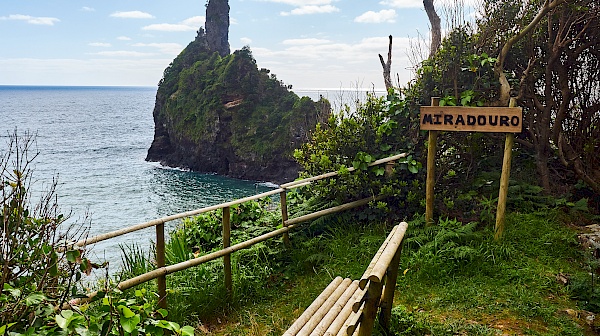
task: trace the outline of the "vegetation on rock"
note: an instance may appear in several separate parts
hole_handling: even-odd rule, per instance
[[[315,128],[316,123],[328,117],[330,107],[326,99],[315,103],[307,97],[300,98],[266,69],[259,70],[249,48],[245,47],[229,55],[222,57],[208,47],[204,33],[200,30],[197,37],[172,63],[165,71],[158,89],[154,113],[155,125],[155,138],[146,159],[174,166],[185,167],[196,171],[213,172],[239,178],[280,182],[296,178],[299,166],[294,162],[291,152],[308,139],[309,132]]]

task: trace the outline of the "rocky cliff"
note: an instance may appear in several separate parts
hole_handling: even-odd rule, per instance
[[[160,162],[165,165],[188,168],[195,171],[212,172],[238,178],[269,181],[280,183],[294,179],[298,174],[299,167],[292,156],[293,150],[306,140],[318,121],[322,121],[328,117],[330,107],[327,101],[314,102],[306,97],[300,98],[266,69],[259,70],[249,48],[244,48],[229,55],[229,46],[221,39],[207,36],[201,28],[195,40],[189,44],[164,72],[163,78],[159,84],[154,112],[155,132],[154,140],[149,150],[146,160]],[[207,18],[207,29],[211,26]]]

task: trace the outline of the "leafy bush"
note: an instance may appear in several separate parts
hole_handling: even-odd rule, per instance
[[[271,231],[281,222],[281,215],[268,211],[268,207],[271,201],[268,197],[257,201],[251,201],[231,206],[230,210],[231,240],[232,244],[238,243]],[[220,208],[219,210],[209,212],[190,218],[185,218],[179,226],[171,235],[178,238],[184,239],[189,248],[206,253],[222,246],[222,220],[223,212]],[[172,250],[177,247],[169,242],[169,249]],[[175,242],[178,240],[171,240]]]
[[[413,196],[422,194],[422,183],[417,174],[422,165],[418,156],[413,155],[399,160],[388,167],[388,174],[384,165],[369,167],[369,164],[378,159],[413,150],[418,131],[415,127],[418,118],[415,111],[408,108],[404,99],[398,91],[391,90],[386,97],[377,97],[369,94],[366,101],[358,104],[355,110],[351,110],[349,106],[345,106],[343,111],[333,114],[326,123],[318,125],[310,140],[294,153],[296,160],[301,164],[305,171],[303,176],[313,176],[337,170],[338,176],[314,182],[305,198],[316,198],[323,202],[331,202],[338,204],[381,194],[394,197],[372,208],[380,209],[379,216],[385,214],[394,217],[402,217],[414,211],[420,197]],[[348,167],[353,167],[356,171],[350,173]]]
[[[74,226],[66,227],[65,217],[59,213],[55,191],[56,181],[43,193],[37,203],[33,202],[31,165],[37,155],[31,151],[35,139],[29,135],[19,136],[15,133],[10,138],[7,151],[0,153],[0,195],[2,199],[0,206],[1,277],[0,282],[0,335],[18,336],[23,335],[134,335],[143,334],[162,335],[166,329],[178,335],[194,335],[193,328],[187,326],[182,328],[178,324],[164,320],[168,312],[154,309],[143,290],[134,292],[135,297],[129,298],[130,293],[102,290],[93,299],[91,303],[78,305],[71,299],[86,297],[82,277],[91,273],[92,269],[100,267],[86,258],[84,249],[73,248],[72,242],[78,240],[83,233]],[[139,262],[140,258],[134,257],[128,260]]]

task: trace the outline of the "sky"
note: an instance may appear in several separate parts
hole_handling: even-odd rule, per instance
[[[195,38],[198,28],[204,25],[206,0],[0,0],[0,85],[85,85],[156,86],[169,63]],[[409,44],[428,34],[429,28],[427,17],[420,0],[230,0],[230,24],[229,39],[232,52],[246,45],[250,47],[259,67],[270,69],[280,80],[296,89],[328,88],[333,89],[346,88],[379,89],[384,86],[379,53],[387,59],[388,35],[393,35],[392,72],[401,85],[410,80]]]

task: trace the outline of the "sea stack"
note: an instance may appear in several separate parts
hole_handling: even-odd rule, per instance
[[[293,158],[293,151],[306,141],[318,122],[323,122],[329,117],[330,105],[325,99],[315,102],[307,97],[300,98],[284,83],[267,69],[258,69],[249,46],[231,53],[228,39],[229,17],[229,6],[227,0],[210,0],[206,7],[206,30],[200,28],[195,39],[177,56],[165,71],[158,87],[154,111],[155,135],[145,160],[158,162],[167,166],[185,168],[195,171],[215,173],[231,177],[282,183],[297,178],[300,167]]]
[[[221,57],[224,57],[230,54],[230,47],[228,39],[229,25],[230,25],[229,16],[230,6],[229,8],[228,0],[210,0],[206,7],[206,18],[205,27],[208,46],[210,50],[218,52]]]

